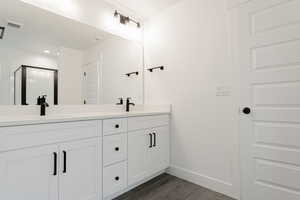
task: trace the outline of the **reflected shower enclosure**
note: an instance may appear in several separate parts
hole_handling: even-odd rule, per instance
[[[58,70],[54,69],[38,67],[22,65],[14,72],[14,105],[36,105],[38,97],[45,95],[47,96],[47,103],[51,105],[58,105]]]

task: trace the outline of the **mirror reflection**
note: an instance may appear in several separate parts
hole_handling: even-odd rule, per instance
[[[0,105],[36,105],[46,97],[47,103],[56,105],[81,104],[114,104],[118,102],[118,98],[122,97],[124,98],[131,97],[135,103],[143,103],[143,47],[139,42],[130,41],[95,28],[49,12],[21,2],[16,0],[6,1],[7,6],[0,7],[0,27],[3,27],[3,35],[0,40]]]

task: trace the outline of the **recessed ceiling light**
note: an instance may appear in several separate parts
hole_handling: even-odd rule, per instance
[[[47,50],[42,51],[47,54],[50,54],[50,52],[51,51]]]

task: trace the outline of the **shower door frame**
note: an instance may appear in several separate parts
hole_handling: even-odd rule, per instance
[[[26,97],[27,93],[26,89],[27,85],[26,80],[27,82],[27,68],[38,69],[42,70],[53,71],[54,73],[54,105],[58,105],[58,71],[59,70],[55,69],[40,67],[24,65],[22,65],[14,71],[14,103],[16,106],[16,72],[20,70],[21,70],[21,105],[28,105],[26,101]]]

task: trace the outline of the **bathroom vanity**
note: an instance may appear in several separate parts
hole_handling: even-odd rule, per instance
[[[149,113],[144,112],[124,114],[79,114],[72,117],[67,115],[48,116],[24,120],[4,121],[0,122],[0,199],[15,200],[23,199],[40,200],[90,200],[111,199],[162,173],[165,169],[169,167],[170,149],[169,113],[165,112]]]
[[[131,31],[138,38],[132,38],[116,34],[128,29],[124,25],[117,25],[115,31],[84,23],[80,20],[71,18],[23,1],[15,0],[3,0],[0,10],[0,25],[4,33],[0,40],[0,200],[93,200],[112,199],[154,177],[165,171],[169,166],[170,143],[169,122],[170,106],[166,109],[138,109],[144,107],[144,73],[152,73],[144,67],[144,51],[141,26],[136,27]],[[105,15],[107,22],[117,20],[114,7],[102,2],[97,12]]]

